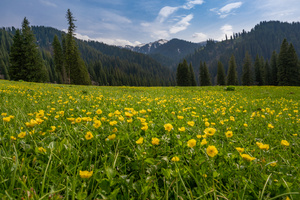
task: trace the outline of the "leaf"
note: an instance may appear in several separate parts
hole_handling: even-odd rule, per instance
[[[115,177],[117,173],[114,169],[110,167],[106,167],[105,170],[106,174],[109,180],[110,179],[111,179]]]

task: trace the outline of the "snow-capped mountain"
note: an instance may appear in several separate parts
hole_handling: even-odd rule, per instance
[[[128,49],[132,50],[133,51],[145,54],[150,54],[155,49],[162,45],[166,44],[166,43],[170,41],[164,39],[160,39],[160,40],[146,44],[142,44],[135,46],[126,45],[125,48]]]

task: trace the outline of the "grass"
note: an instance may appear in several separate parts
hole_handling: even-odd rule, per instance
[[[0,81],[0,198],[7,199],[181,199],[300,199],[300,165],[299,152],[300,120],[299,115],[300,87],[236,87],[232,92],[220,87],[103,87],[41,84],[21,82]],[[215,146],[210,152],[210,146]]]

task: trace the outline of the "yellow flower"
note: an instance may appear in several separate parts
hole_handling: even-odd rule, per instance
[[[273,128],[275,127],[271,124],[268,124],[268,128],[274,129]]]
[[[31,128],[38,124],[36,121],[36,120],[31,119],[30,122],[26,122],[25,124],[26,126]]]
[[[204,131],[205,135],[209,136],[213,136],[216,131],[216,129],[214,128],[206,128]]]
[[[202,135],[198,135],[196,136],[198,139],[202,138]]]
[[[96,114],[102,114],[102,110],[100,109],[99,108],[96,112]]]
[[[129,119],[128,118],[127,123],[132,123],[133,119],[131,119],[133,118]]]
[[[38,147],[38,151],[42,153],[45,153],[46,151],[47,150],[42,147]]]
[[[168,123],[169,124],[165,124],[164,126],[165,130],[167,130],[169,133],[173,128],[173,126],[172,125]]]
[[[7,113],[1,113],[1,116],[7,116]]]
[[[75,119],[76,124],[77,123],[80,123],[81,122],[81,118],[79,117]]]
[[[181,116],[177,116],[178,119],[183,119],[185,117]]]
[[[81,178],[86,178],[86,179],[91,177],[93,175],[93,171],[82,171],[80,170],[79,174]]]
[[[159,145],[159,141],[161,141],[157,138],[152,138],[152,142],[150,142],[154,145]]]
[[[208,156],[213,157],[217,155],[218,153],[218,151],[216,147],[214,146],[208,146],[206,150],[206,151],[208,155]]]
[[[233,132],[231,131],[227,131],[225,134],[227,138],[229,138],[233,136]]]
[[[263,144],[258,147],[263,150],[268,150],[269,148],[269,144]]]
[[[186,123],[188,124],[188,125],[192,127],[194,126],[195,122],[194,121],[190,121]]]
[[[141,130],[145,131],[148,130],[148,126],[146,125],[142,127]]]
[[[196,140],[194,139],[192,139],[188,141],[187,144],[188,147],[193,148],[196,144]]]
[[[114,140],[116,138],[116,134],[111,134],[113,135],[109,135],[108,138],[110,140]]]
[[[241,154],[242,158],[248,161],[251,161],[257,159],[254,157],[249,156],[251,155],[246,154]]]
[[[277,162],[272,162],[270,165],[270,166],[275,167],[277,164]]]
[[[116,125],[117,123],[117,121],[111,121],[108,123],[112,126]]]
[[[91,132],[87,132],[85,136],[86,141],[87,140],[90,140],[94,137],[92,133]]]
[[[210,125],[210,123],[206,121],[205,124],[206,127],[209,127]]]
[[[144,139],[142,138],[144,137],[140,137],[136,142],[136,144],[142,144]]]
[[[289,146],[289,142],[285,140],[282,140],[281,143],[281,145],[285,146]]]
[[[26,136],[26,132],[20,132],[18,135],[19,138],[24,138]]]
[[[9,117],[4,117],[3,120],[5,122],[10,122],[11,118]]]
[[[75,118],[67,118],[68,121],[73,122],[75,121]]]
[[[244,152],[244,148],[237,147],[236,150],[240,153]]]
[[[95,120],[93,125],[95,128],[99,128],[101,125],[101,121],[99,120]]]
[[[12,136],[11,137],[10,136],[11,140],[16,140],[16,137]]]
[[[118,130],[119,129],[115,128],[111,131],[114,133],[118,131]]]
[[[178,162],[180,160],[179,157],[175,156],[173,157],[172,157],[171,161],[176,162]]]
[[[53,132],[57,129],[56,128],[55,126],[51,126],[51,130],[49,130],[49,132]]]
[[[128,118],[130,118],[134,115],[129,112],[125,112],[125,116]]]
[[[118,117],[119,121],[124,121],[124,117],[122,116],[120,116]]]
[[[244,123],[243,125],[244,127],[248,127],[248,124]]]
[[[206,139],[203,139],[200,144],[203,145],[207,144],[208,143]]]
[[[185,127],[180,127],[182,128],[178,128],[178,129],[180,132],[184,132],[185,131]]]

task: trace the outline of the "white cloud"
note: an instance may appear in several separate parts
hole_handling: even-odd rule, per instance
[[[188,0],[188,1],[185,5],[181,6],[185,9],[190,9],[194,7],[196,5],[200,5],[204,3],[204,0]]]
[[[221,40],[225,38],[225,35],[230,36],[233,34],[233,27],[231,25],[227,24],[223,25],[220,29],[222,32],[222,36],[218,39]]]
[[[179,7],[174,7],[166,6],[162,8],[159,13],[157,19],[160,23],[164,22],[167,17],[168,19],[168,17],[179,9]]]
[[[40,0],[41,3],[47,6],[56,7],[57,7],[57,5],[51,2],[49,2],[45,0]]]
[[[188,15],[184,17],[178,22],[173,26],[171,28],[169,31],[171,34],[174,34],[184,30],[188,28],[187,27],[191,24],[189,23],[193,18],[193,14],[189,14],[191,15]]]
[[[242,6],[243,3],[241,2],[234,2],[236,3],[231,3],[226,5],[219,9],[214,8],[210,9],[210,11],[215,12],[221,17],[219,18],[224,18],[231,14],[233,14],[232,10],[233,12],[233,10],[238,8]]]
[[[206,34],[199,32],[201,33],[194,33],[192,36],[193,40],[199,42],[204,41],[208,39],[208,36]]]
[[[102,42],[109,45],[122,46],[123,46],[123,47],[127,45],[134,46],[141,44],[142,43],[138,41],[130,42],[129,40],[119,39],[102,38],[90,38],[89,36],[80,34],[81,33],[75,33],[75,37],[82,40],[88,41],[90,40],[95,41]]]

